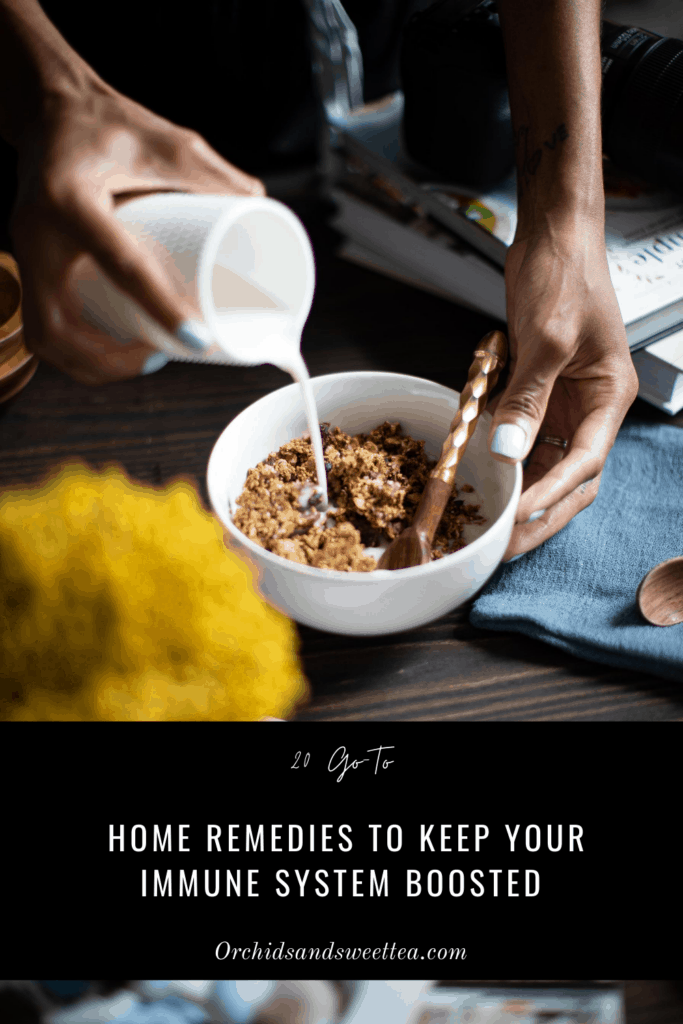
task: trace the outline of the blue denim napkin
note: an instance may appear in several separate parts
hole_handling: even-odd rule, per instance
[[[627,421],[620,431],[605,466],[599,492],[593,504],[576,516],[562,531],[515,562],[502,565],[472,607],[470,622],[480,628],[520,632],[561,648],[581,658],[683,681],[683,623],[666,627],[651,626],[641,618],[634,599],[641,578],[660,561],[683,554],[683,430],[667,424]]]

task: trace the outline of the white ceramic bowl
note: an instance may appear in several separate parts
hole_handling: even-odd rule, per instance
[[[487,440],[490,417],[486,412],[470,441],[456,479],[474,486],[488,522],[485,527],[470,527],[471,544],[457,552],[426,565],[395,571],[379,570],[369,573],[341,572],[305,566],[270,553],[242,534],[231,521],[231,509],[242,490],[248,471],[289,440],[301,435],[307,427],[299,385],[293,383],[267,395],[240,413],[219,436],[208,462],[207,481],[211,505],[226,529],[232,547],[257,570],[259,590],[271,604],[301,624],[334,633],[352,635],[376,635],[393,633],[424,625],[463,604],[487,582],[503,558],[511,533],[522,484],[522,466],[496,462],[488,453]],[[459,401],[459,393],[424,379],[391,373],[347,372],[312,378],[319,418],[352,434],[367,432],[385,421],[400,422],[405,432],[424,441],[428,456],[437,459]]]

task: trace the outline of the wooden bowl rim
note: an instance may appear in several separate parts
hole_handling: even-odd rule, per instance
[[[8,271],[18,284],[20,289],[20,298],[18,306],[14,313],[5,323],[0,325],[0,343],[5,341],[15,334],[17,330],[23,327],[23,322],[21,302],[21,280],[18,265],[12,255],[7,252],[0,252],[0,267]]]

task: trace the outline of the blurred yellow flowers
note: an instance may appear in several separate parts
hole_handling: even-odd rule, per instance
[[[263,601],[254,588],[251,569],[224,547],[222,526],[203,509],[192,484],[180,480],[160,489],[131,481],[116,467],[98,473],[79,463],[70,463],[43,485],[0,493],[0,720],[253,721],[268,716],[287,718],[307,696],[307,685],[297,657],[297,636],[293,624]]]

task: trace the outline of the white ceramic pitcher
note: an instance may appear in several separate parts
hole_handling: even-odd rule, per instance
[[[207,349],[194,352],[155,321],[99,269],[77,281],[77,288],[84,303],[83,318],[122,341],[134,338],[146,341],[174,360],[251,365],[284,361],[277,355],[283,347],[298,352],[302,330],[310,310],[315,284],[314,258],[308,236],[298,217],[283,204],[271,198],[179,193],[156,193],[131,200],[116,209],[115,214],[133,236],[142,240],[164,266],[179,294],[195,298],[203,316],[197,331],[207,339]]]

